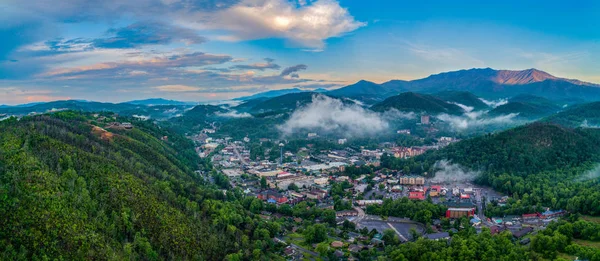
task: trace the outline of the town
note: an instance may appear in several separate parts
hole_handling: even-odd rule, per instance
[[[479,234],[485,226],[494,235],[508,230],[520,244],[529,244],[530,236],[567,212],[548,209],[544,212],[509,216],[486,217],[484,209],[491,204],[504,205],[510,198],[487,187],[479,186],[470,181],[449,179],[441,180],[431,176],[415,175],[404,169],[400,170],[381,168],[381,157],[390,157],[406,159],[418,156],[429,150],[440,149],[459,140],[452,137],[439,137],[433,145],[402,147],[390,142],[380,143],[376,148],[348,147],[341,149],[314,150],[310,143],[296,151],[288,150],[284,141],[260,139],[257,144],[271,144],[271,151],[264,151],[265,155],[276,155],[274,158],[257,160],[251,157],[251,139],[234,140],[228,137],[213,137],[217,129],[204,129],[201,133],[190,137],[197,145],[196,150],[199,156],[210,161],[220,174],[226,176],[231,188],[240,188],[246,196],[259,199],[265,204],[279,207],[286,205],[293,207],[302,203],[324,210],[334,210],[337,225],[347,227],[349,221],[356,231],[369,231],[369,235],[338,230],[330,235],[334,240],[329,247],[335,249],[335,255],[341,259],[351,260],[361,250],[381,247],[384,232],[391,229],[403,243],[418,237],[423,237],[434,240],[447,240],[465,226],[460,220],[467,220],[467,225],[475,228]],[[431,223],[418,222],[407,217],[395,217],[376,215],[373,209],[383,205],[386,200],[427,201],[447,209],[443,217],[433,217]],[[315,252],[316,244],[311,250],[294,243],[292,235],[274,239],[289,246],[284,251],[289,258],[301,260],[312,255],[315,259],[319,254]],[[283,214],[261,211],[261,216],[266,219],[283,218]],[[292,218],[299,225],[293,227],[291,233],[301,224],[302,218]],[[399,135],[410,135],[410,130],[397,130]],[[345,145],[347,139],[337,139],[337,145]],[[216,179],[207,173],[202,174],[214,183]],[[317,137],[318,133],[307,133],[307,139]],[[317,218],[315,222],[324,222]]]

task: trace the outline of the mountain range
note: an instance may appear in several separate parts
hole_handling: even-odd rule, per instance
[[[381,100],[399,93],[408,91],[426,93],[435,93],[445,91],[467,91],[484,98],[505,98],[522,94],[529,94],[552,99],[578,98],[590,101],[600,99],[600,85],[571,79],[560,78],[536,69],[531,69],[518,71],[508,70],[496,70],[490,68],[472,69],[435,74],[425,78],[409,81],[393,80],[379,84],[363,80],[348,86],[328,92],[329,95],[342,96],[364,100],[366,102],[377,100]]]

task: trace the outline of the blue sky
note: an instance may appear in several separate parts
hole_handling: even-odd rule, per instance
[[[116,102],[154,97],[194,101],[222,100],[272,89],[293,88],[336,88],[363,79],[379,82],[395,79],[417,79],[439,72],[478,67],[515,70],[537,68],[558,76],[600,83],[600,4],[596,1],[496,1],[407,1],[317,0],[134,0],[130,1],[52,0],[27,1],[5,0],[0,3],[0,81],[0,105],[63,99],[81,99]]]

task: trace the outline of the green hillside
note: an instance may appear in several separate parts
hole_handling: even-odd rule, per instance
[[[402,111],[423,112],[433,114],[445,113],[458,115],[464,112],[459,106],[447,102],[439,98],[429,95],[410,92],[406,92],[395,96],[390,97],[381,102],[376,104],[371,107],[374,111],[386,111],[391,109],[395,109]]]
[[[438,97],[445,101],[457,103],[471,107],[472,107],[476,110],[480,110],[483,109],[488,108],[488,105],[486,104],[475,95],[469,92],[461,91],[445,91],[434,94],[434,96]]]
[[[0,260],[221,260],[229,253],[249,254],[243,249],[253,249],[255,241],[249,237],[258,226],[258,222],[251,218],[237,201],[225,202],[225,194],[206,185],[194,171],[202,166],[190,141],[176,135],[165,132],[146,122],[135,122],[132,130],[105,128],[105,123],[96,123],[91,116],[70,112],[62,112],[55,114],[5,120],[0,123]],[[157,137],[168,136],[168,141],[160,141]],[[235,199],[235,195],[228,193],[226,197]],[[266,243],[262,248],[267,251],[269,247]]]
[[[459,164],[472,170],[481,172],[476,181],[481,184],[488,185],[521,201],[504,209],[495,209],[492,215],[511,214],[521,214],[533,211],[539,211],[541,206],[567,210],[584,214],[600,215],[600,207],[597,203],[600,199],[600,181],[587,173],[596,167],[600,159],[600,129],[572,129],[553,124],[541,123],[534,123],[498,133],[465,140],[436,151],[432,151],[408,160],[400,160],[389,158],[382,158],[382,165],[392,168],[401,168],[408,167],[412,173],[435,173],[434,162],[447,159],[454,164]]]
[[[550,104],[541,103],[522,101],[512,101],[492,109],[488,114],[492,116],[505,115],[513,113],[518,113],[519,118],[534,119],[538,119],[552,114],[558,111],[560,107]]]
[[[596,127],[600,126],[600,102],[594,102],[585,104],[576,105],[554,115],[550,116],[542,121],[550,122],[558,124],[569,127],[578,127],[583,125],[585,127],[586,123],[588,127]]]

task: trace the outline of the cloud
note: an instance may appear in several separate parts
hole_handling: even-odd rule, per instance
[[[214,114],[221,117],[234,118],[247,118],[252,117],[252,115],[246,112],[240,113],[234,110],[231,110],[223,113],[221,112],[217,112]]]
[[[108,71],[111,73],[126,71],[143,71],[147,72],[151,70],[162,69],[187,67],[211,65],[225,63],[231,61],[233,57],[226,55],[220,55],[208,54],[200,52],[196,52],[192,53],[172,55],[167,57],[155,57],[150,59],[100,63],[90,65],[67,68],[61,68],[50,71],[41,76],[70,76],[87,77],[86,73]]]
[[[472,171],[465,167],[458,164],[454,164],[447,160],[442,160],[435,162],[433,167],[435,170],[435,177],[430,181],[433,183],[459,183],[470,182],[474,180],[480,173],[479,171]]]
[[[67,100],[72,99],[68,96],[63,96],[57,95],[53,92],[49,90],[31,89],[20,87],[0,87],[0,104],[19,104],[35,102],[43,102],[55,100]]]
[[[277,70],[281,68],[278,64],[273,63],[274,59],[269,58],[265,58],[266,63],[257,63],[246,65],[235,65],[228,68],[231,70],[256,70],[263,71],[267,69]]]
[[[134,48],[145,45],[169,44],[175,41],[181,41],[187,44],[198,44],[207,41],[207,39],[199,35],[193,30],[187,28],[179,27],[158,22],[138,22],[125,27],[109,29],[107,33],[109,37],[90,40],[93,46],[99,48]]]
[[[451,103],[456,105],[460,107],[460,108],[464,110],[463,111],[468,113],[469,112],[473,111],[474,107],[465,105],[459,103],[451,102]]]
[[[157,86],[152,88],[163,92],[194,92],[199,91],[202,89],[198,87],[189,86],[185,85],[164,85],[160,86]]]
[[[491,125],[510,125],[520,123],[515,119],[518,113],[512,113],[507,115],[503,115],[491,118],[481,117],[487,113],[483,112],[472,112],[470,113],[466,113],[463,115],[459,116],[444,114],[437,115],[436,118],[449,124],[452,129],[456,131],[464,131],[469,129]]]
[[[404,120],[415,119],[416,117],[416,113],[412,112],[403,112],[398,110],[394,108],[391,109],[386,111],[382,114],[383,118],[384,118],[390,121],[399,120]]]
[[[299,64],[297,65],[285,68],[281,73],[280,76],[286,76],[299,71],[301,70],[305,70],[308,68],[307,65],[301,64]]]
[[[308,84],[299,84],[292,86],[296,88],[311,89],[326,89],[338,87],[343,86],[344,85],[333,83],[312,83]]]
[[[493,101],[487,100],[482,98],[478,98],[487,105],[491,107],[496,108],[497,107],[508,103],[508,100],[506,99],[501,99]]]
[[[367,110],[355,104],[346,104],[340,100],[331,98],[323,95],[316,95],[312,97],[312,102],[303,107],[297,109],[284,124],[278,126],[278,129],[285,135],[291,135],[300,131],[307,130],[323,133],[335,133],[346,136],[361,136],[375,134],[388,128],[388,123],[381,118],[379,114]]]
[[[226,30],[231,33],[221,37],[232,41],[268,38],[280,38],[287,39],[291,44],[299,46],[320,49],[325,46],[324,40],[333,37],[337,37],[366,25],[366,23],[356,21],[345,8],[341,7],[337,1],[331,0],[315,1],[308,5],[298,5],[286,0],[243,0],[238,4],[226,9],[208,14],[209,18],[202,24],[198,26]],[[198,17],[198,14],[191,14],[191,18]],[[183,17],[182,22],[187,19]]]

